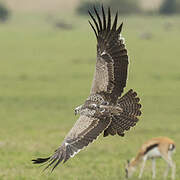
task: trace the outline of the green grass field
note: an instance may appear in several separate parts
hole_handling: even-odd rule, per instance
[[[93,75],[96,56],[96,42],[95,37],[87,21],[87,17],[83,18],[75,16],[64,16],[66,21],[73,24],[74,29],[67,31],[58,29],[53,27],[53,23],[48,20],[46,15],[34,14],[15,14],[9,23],[5,24],[0,24],[0,80],[0,180],[56,180],[107,180],[111,179],[115,180],[124,179],[125,174],[124,167],[127,159],[131,159],[137,152],[142,143],[150,138],[158,136],[167,136],[173,139],[176,143],[176,154],[174,154],[174,158],[177,168],[176,178],[180,180],[180,107],[179,103],[180,97],[179,93],[180,87],[180,63],[179,46],[180,38],[179,34],[180,30],[180,26],[179,17],[172,17],[168,18],[158,17],[123,17],[124,24],[123,35],[126,39],[126,43],[130,58],[129,74],[127,87],[125,91],[133,87],[138,93],[141,99],[143,115],[135,128],[128,132],[124,138],[116,136],[104,138],[101,135],[98,140],[82,151],[72,159],[65,164],[59,166],[52,174],[48,171],[42,173],[43,167],[36,166],[31,163],[31,159],[38,157],[46,157],[53,153],[59,145],[76,120],[73,109],[84,101],[89,94]],[[157,180],[162,179],[162,174],[166,166],[163,160],[158,160],[157,167]],[[146,167],[143,179],[151,179],[151,163],[149,162]],[[150,33],[152,38],[148,40],[139,37],[144,33]],[[166,30],[165,26],[168,23],[172,26]],[[134,176],[133,180],[135,180],[139,171],[137,171]]]

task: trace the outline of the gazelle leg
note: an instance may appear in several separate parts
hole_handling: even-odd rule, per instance
[[[172,179],[174,180],[175,179],[176,169],[176,165],[177,164],[173,163],[174,168],[174,172],[172,174]]]
[[[156,177],[156,161],[154,157],[152,160],[152,179],[155,179]]]
[[[164,174],[164,176],[165,180],[168,174],[169,168],[173,169],[172,170],[171,179],[174,180],[175,179],[175,175],[176,167],[175,163],[173,163],[171,156],[171,154],[168,154],[168,157],[164,156],[161,157],[168,163],[168,166]]]
[[[142,177],[142,176],[144,169],[147,158],[144,158],[142,164],[140,171],[139,178],[140,180]]]
[[[175,163],[172,162],[172,170],[171,179],[174,180],[175,179],[176,167]]]
[[[166,179],[169,171],[170,167],[169,163],[167,163],[167,167],[164,173],[164,179]]]

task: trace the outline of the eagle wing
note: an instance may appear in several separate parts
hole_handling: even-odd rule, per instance
[[[107,20],[106,17],[103,6],[102,5],[102,17],[101,19],[97,11],[94,6],[94,11],[97,17],[97,21],[94,17],[89,11],[89,13],[94,23],[94,25],[89,21],[90,24],[95,33],[97,40],[97,58],[94,77],[91,90],[91,94],[93,94],[103,92],[112,103],[116,101],[118,97],[122,94],[123,90],[126,85],[127,76],[128,62],[128,57],[123,38],[122,39],[120,35],[122,28],[122,23],[117,29],[117,24],[118,14],[117,12],[112,26],[111,28],[111,15],[110,8],[108,8],[108,16]]]
[[[53,165],[52,172],[56,166],[63,161],[64,162],[65,162],[71,157],[72,157],[85,147],[89,145],[88,144],[93,142],[108,126],[109,125],[111,120],[108,118],[104,117],[100,118],[90,117],[83,115],[81,115],[65,138],[61,146],[57,149],[53,155],[47,158],[38,158],[34,160],[32,160],[34,164],[36,164],[48,162],[48,164],[45,169]]]

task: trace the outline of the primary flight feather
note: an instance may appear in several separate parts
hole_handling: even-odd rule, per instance
[[[107,18],[102,5],[102,16],[101,18],[95,7],[93,8],[96,15],[96,20],[90,11],[89,14],[93,21],[94,25],[89,21],[90,24],[97,38],[97,57],[95,71],[90,95],[83,104],[79,106],[75,109],[75,113],[81,114],[79,118],[76,122],[73,127],[67,135],[59,148],[55,151],[53,155],[47,158],[39,158],[32,160],[34,164],[44,163],[48,163],[45,169],[52,166],[52,171],[61,161],[65,162],[76,154],[82,149],[92,142],[104,131],[104,136],[113,135],[117,134],[124,137],[124,132],[135,126],[141,113],[140,109],[141,107],[140,100],[137,96],[137,93],[131,89],[121,97],[121,96],[126,85],[128,66],[128,56],[124,41],[120,34],[122,29],[122,24],[117,27],[118,12],[116,15],[113,23],[111,26],[111,15],[110,8],[108,8],[108,13]]]

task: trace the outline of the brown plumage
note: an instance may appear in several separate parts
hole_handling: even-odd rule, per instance
[[[105,96],[109,101],[111,103],[116,103],[117,98],[122,94],[123,90],[126,85],[127,75],[128,61],[127,50],[126,50],[123,38],[120,37],[120,33],[122,29],[122,23],[117,29],[117,23],[118,13],[116,13],[115,19],[111,29],[111,18],[110,7],[108,10],[108,21],[106,25],[106,18],[104,10],[104,8],[102,8],[103,20],[103,26],[101,20],[101,19],[95,8],[94,9],[98,19],[99,25],[98,24],[95,19],[89,11],[89,13],[93,20],[96,26],[96,28],[92,25],[90,21],[89,22],[95,33],[97,38],[97,59],[95,72],[92,86],[91,93],[92,94],[103,92]]]
[[[123,110],[123,112],[117,115],[112,116],[112,122],[104,132],[104,137],[109,135],[115,135],[116,133],[121,136],[124,136],[124,131],[127,130],[131,129],[129,128],[135,126],[138,120],[137,116],[140,116],[141,114],[140,107],[141,109],[141,104],[139,104],[140,99],[138,98],[136,92],[132,92],[134,91],[131,89],[123,96],[117,100],[117,105],[121,107]]]
[[[117,28],[117,20],[118,16],[117,12],[112,27],[111,24],[111,16],[110,7],[108,10],[108,17],[106,17],[103,5],[102,8],[102,17],[101,19],[95,8],[93,8],[97,17],[97,21],[89,11],[89,13],[95,25],[94,27],[90,21],[89,22],[95,33],[97,40],[97,58],[95,71],[90,95],[83,104],[75,109],[75,113],[79,113],[80,117],[76,122],[73,127],[67,135],[59,148],[55,151],[53,155],[47,158],[38,158],[32,161],[36,164],[48,162],[48,164],[45,169],[52,166],[52,171],[61,161],[66,162],[71,157],[72,157],[94,140],[104,131],[104,136],[113,135],[117,134],[124,137],[124,132],[129,130],[131,127],[135,126],[138,120],[137,116],[142,115],[140,110],[141,106],[139,103],[140,99],[137,97],[137,93],[130,89],[124,96],[120,97],[126,85],[128,65],[128,57],[123,38],[121,38],[120,33],[122,28],[122,24]]]

